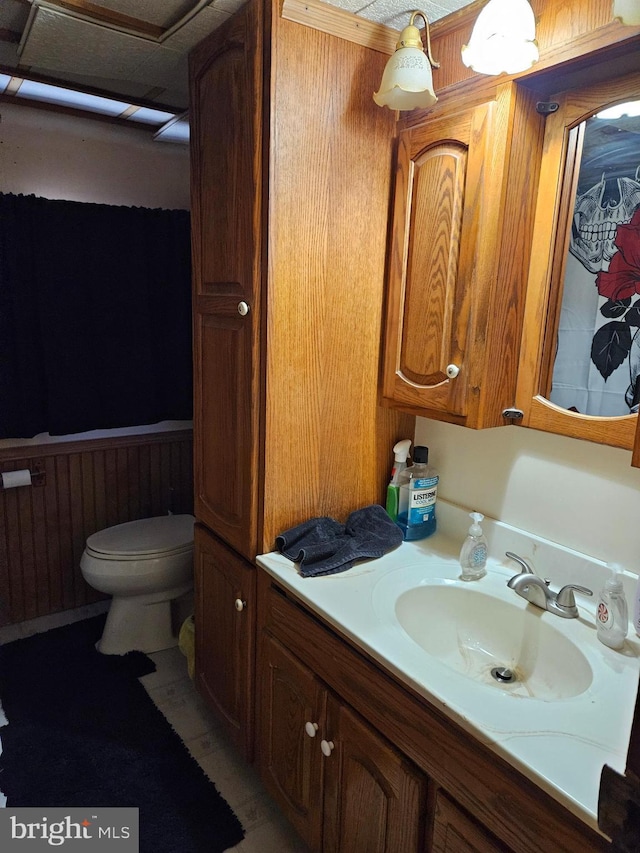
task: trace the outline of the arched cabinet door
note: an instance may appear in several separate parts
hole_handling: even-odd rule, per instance
[[[478,428],[503,424],[502,409],[513,404],[520,318],[518,300],[523,284],[512,258],[526,252],[526,239],[504,248],[505,233],[522,235],[522,221],[528,227],[532,204],[525,200],[525,185],[531,176],[524,168],[513,168],[513,159],[523,155],[510,149],[510,140],[516,126],[524,128],[532,109],[529,96],[511,83],[497,87],[494,99],[462,109],[449,104],[423,124],[400,131],[397,147],[393,214],[388,265],[387,302],[381,395],[389,405],[414,413]],[[533,148],[538,134],[534,117]]]

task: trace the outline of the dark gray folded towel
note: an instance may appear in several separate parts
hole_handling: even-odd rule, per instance
[[[276,539],[276,547],[284,556],[300,564],[300,574],[304,577],[332,574],[351,568],[355,560],[380,557],[403,541],[402,531],[389,517],[382,506],[374,504],[352,512],[344,526],[330,517],[314,518],[282,533]]]

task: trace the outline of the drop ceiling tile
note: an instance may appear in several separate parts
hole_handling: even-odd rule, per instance
[[[12,31],[21,33],[28,17],[29,11],[29,7],[17,0],[3,0],[0,3],[0,29],[7,29]]]
[[[157,87],[162,88],[162,93],[157,96],[157,100],[185,109],[188,105],[188,58],[186,53],[178,52],[164,46],[156,46],[154,53],[145,59],[135,70],[134,77],[136,81],[146,83],[149,89]],[[166,93],[171,90],[171,97]]]
[[[431,23],[469,4],[469,0],[424,0],[414,7],[399,4],[397,0],[374,0],[368,4],[361,4],[359,9],[354,10],[363,17],[382,23],[391,28],[400,30],[407,25],[412,11],[418,9],[424,12]],[[341,6],[346,2],[351,2],[351,0],[338,0]]]
[[[97,75],[119,79],[131,79],[135,68],[156,49],[157,43],[113,30],[47,9],[38,8],[22,51],[20,60],[22,65],[38,65],[57,75],[67,73]]]
[[[230,13],[217,8],[207,7],[168,38],[163,41],[163,45],[167,46],[173,49],[188,51],[202,40],[211,32],[230,17]]]
[[[212,0],[210,7],[211,8],[227,12],[227,13],[231,14],[241,7],[247,0]]]
[[[356,13],[364,9],[361,16],[373,21],[375,19],[367,14],[367,10],[371,4],[364,4],[362,0],[327,0],[328,4],[332,5],[350,12]]]
[[[93,4],[115,12],[166,28],[191,9],[194,4],[194,0],[92,0]]]
[[[188,73],[188,62],[186,54],[172,49],[163,45],[156,45],[154,51],[134,68],[134,79],[145,82],[150,86],[160,86],[167,87]]]
[[[10,68],[16,68],[18,64],[19,58],[17,52],[17,46],[18,45],[0,41],[0,65]]]

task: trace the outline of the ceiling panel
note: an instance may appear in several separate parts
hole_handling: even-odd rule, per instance
[[[36,72],[56,81],[93,87],[118,97],[145,98],[180,109],[187,108],[187,56],[191,48],[223,23],[245,0],[97,0],[85,5],[83,18],[52,0],[34,0],[29,26],[27,22],[29,7],[23,0],[0,0],[0,28],[23,34],[20,49],[14,38],[0,39],[0,68]],[[330,0],[330,4],[396,29],[406,26],[413,8],[398,0],[374,0],[368,4],[360,0]],[[92,5],[170,30],[165,36],[135,36],[102,22],[88,20]],[[466,0],[423,0],[420,6],[432,22],[468,4]],[[178,20],[184,20],[183,26],[175,25]]]

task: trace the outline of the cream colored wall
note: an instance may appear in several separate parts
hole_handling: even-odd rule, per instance
[[[601,560],[618,562],[627,570],[640,574],[640,469],[630,467],[631,452],[514,426],[478,431],[418,417],[414,442],[430,447],[430,460],[440,473],[439,496],[456,504],[475,510]]]
[[[0,193],[33,194],[47,198],[171,209],[189,209],[189,146],[152,141],[152,130],[124,127],[111,123],[2,102],[0,106]]]

